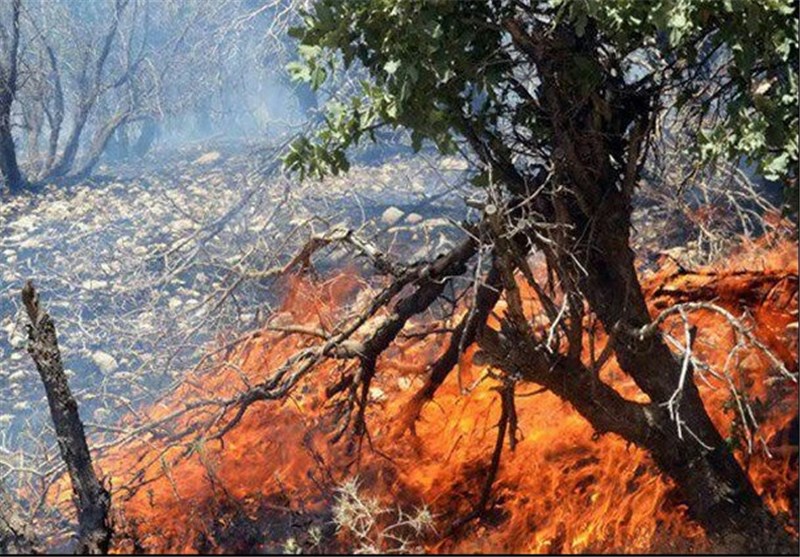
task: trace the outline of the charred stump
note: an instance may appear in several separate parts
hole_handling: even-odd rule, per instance
[[[77,554],[107,554],[112,532],[109,521],[110,494],[102,485],[94,470],[82,423],[79,416],[77,403],[70,390],[64,370],[53,321],[40,305],[38,295],[31,281],[28,281],[22,291],[22,299],[30,320],[28,327],[28,351],[36,366],[46,391],[47,398],[61,456],[67,468],[73,489],[79,524]]]

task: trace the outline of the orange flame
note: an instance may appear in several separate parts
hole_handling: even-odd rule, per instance
[[[433,400],[422,409],[414,435],[397,427],[427,368],[442,350],[445,336],[435,335],[420,339],[408,339],[382,356],[371,392],[372,406],[368,414],[369,440],[357,463],[344,442],[331,446],[324,388],[335,382],[348,362],[326,362],[285,401],[257,403],[223,441],[193,446],[190,453],[155,432],[104,454],[99,464],[114,486],[139,486],[134,491],[120,487],[114,494],[118,531],[116,551],[183,552],[227,552],[264,550],[262,533],[245,529],[242,524],[289,529],[278,517],[291,513],[324,513],[330,502],[328,489],[337,482],[357,473],[365,490],[385,502],[402,506],[429,505],[440,533],[425,540],[425,550],[437,552],[682,552],[708,549],[703,530],[687,516],[669,481],[662,477],[646,453],[613,435],[599,436],[568,404],[530,384],[518,389],[519,442],[513,452],[505,449],[493,491],[493,506],[484,518],[445,536],[447,525],[470,512],[479,498],[495,441],[500,404],[491,379],[479,381],[486,369],[472,361],[475,350],[470,348]],[[791,368],[796,368],[797,274],[796,243],[752,250],[728,261],[726,267],[689,276],[668,265],[643,280],[654,313],[673,302],[683,292],[708,290],[726,308],[738,314],[746,307],[751,313],[755,334]],[[796,529],[797,455],[779,434],[797,413],[797,390],[768,378],[770,363],[755,351],[745,350],[737,360],[736,382],[768,407],[760,430],[774,457],[740,455],[756,487],[773,511],[786,514]],[[229,353],[214,372],[187,379],[174,393],[148,410],[148,418],[157,421],[200,397],[229,395],[264,378],[296,350],[315,340],[267,331]],[[345,273],[318,285],[301,278],[291,279],[283,309],[294,323],[323,327],[333,323],[341,305],[358,294],[362,283],[354,273]],[[711,364],[721,368],[735,340],[721,317],[711,312],[694,312],[692,319],[702,332],[695,349]],[[730,429],[734,413],[724,410],[730,394],[713,378],[700,385],[708,410],[723,433]],[[611,359],[602,377],[629,397],[642,396]],[[175,419],[177,430],[211,417],[201,409]],[[468,395],[460,393],[457,372],[463,385],[475,385]],[[666,328],[683,327],[679,320],[667,322]]]

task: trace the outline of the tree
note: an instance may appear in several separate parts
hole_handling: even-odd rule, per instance
[[[788,2],[730,2],[598,3],[574,1],[346,2],[319,0],[296,33],[304,63],[293,67],[296,75],[316,87],[339,70],[361,65],[371,76],[346,103],[329,103],[323,129],[295,142],[284,162],[303,177],[347,171],[347,150],[382,127],[407,128],[416,149],[429,140],[443,153],[465,148],[476,170],[475,185],[483,190],[482,218],[463,245],[439,261],[413,295],[399,301],[386,325],[360,347],[362,389],[368,388],[377,355],[390,344],[408,318],[436,301],[444,286],[430,278],[465,273],[469,259],[483,249],[491,253],[492,266],[478,288],[471,316],[455,329],[445,356],[432,372],[423,399],[429,399],[452,368],[462,348],[477,339],[485,358],[502,371],[509,388],[518,380],[537,382],[571,403],[600,433],[614,433],[647,450],[663,472],[674,480],[691,513],[722,546],[737,552],[791,551],[790,535],[767,509],[707,413],[693,379],[692,359],[673,355],[645,303],[630,247],[632,202],[649,153],[658,147],[657,131],[664,121],[677,122],[697,139],[697,165],[722,157],[754,165],[769,178],[783,180],[790,197],[797,194],[797,8]],[[612,354],[651,402],[637,403],[627,400],[600,379],[599,370]],[[611,337],[598,360],[587,363],[581,356],[584,319],[592,315]],[[516,276],[535,290],[549,324],[538,328],[524,313]],[[509,304],[499,332],[483,325],[500,289]],[[534,253],[542,254],[551,278],[546,285],[537,282],[527,259]],[[688,326],[684,350],[691,355],[692,334]],[[785,370],[786,380],[797,382],[796,372]]]
[[[21,0],[14,0],[11,4],[10,24],[7,29],[0,20],[0,46],[3,56],[0,60],[0,173],[12,192],[17,191],[23,187],[25,183],[18,166],[12,130],[11,109],[18,89],[18,64],[20,33],[20,10]]]
[[[209,88],[231,86],[234,74],[242,75],[253,60],[226,52],[215,61],[208,52],[221,50],[215,43],[234,44],[257,35],[256,28],[265,24],[257,18],[247,19],[252,8],[236,0],[228,0],[211,10],[199,2],[145,2],[141,0],[110,0],[86,3],[44,2],[13,0],[0,13],[0,163],[5,181],[13,192],[24,186],[23,169],[33,183],[48,180],[78,180],[90,175],[110,145],[112,152],[130,135],[133,152],[143,154],[153,145],[160,121],[189,112],[210,101]],[[230,33],[226,32],[231,19],[244,20]],[[217,80],[222,65],[231,66],[231,73]],[[296,12],[289,6],[285,10],[287,18]]]

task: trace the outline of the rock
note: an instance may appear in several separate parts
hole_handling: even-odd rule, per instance
[[[93,418],[95,422],[102,423],[110,416],[110,411],[105,408],[100,407],[96,409],[93,413]]]
[[[423,218],[420,214],[416,213],[409,213],[406,218],[406,222],[411,225],[414,225],[420,223],[423,219]]]
[[[423,226],[428,229],[438,228],[439,227],[443,227],[447,228],[452,227],[452,223],[446,219],[442,218],[432,218],[425,221]]]
[[[27,230],[31,229],[36,227],[38,220],[36,216],[31,214],[23,215],[17,218],[12,224],[12,226],[20,229]]]
[[[194,228],[194,223],[189,219],[183,218],[185,219],[180,219],[173,222],[170,227],[174,231],[179,232],[187,230],[190,230]]]
[[[219,160],[221,156],[219,152],[213,151],[204,154],[197,158],[193,163],[194,164],[202,165],[209,164],[213,163]]]
[[[88,290],[100,290],[105,288],[108,286],[108,282],[103,280],[98,280],[90,279],[82,282],[81,285],[82,288]]]
[[[378,387],[370,387],[369,392],[370,397],[373,401],[378,402],[384,400],[388,397],[383,390]]]
[[[110,374],[118,368],[118,364],[115,358],[106,352],[100,351],[95,351],[92,355],[92,359],[104,374]]]
[[[19,248],[35,248],[39,247],[43,244],[39,239],[35,238],[28,238],[19,244]]]
[[[396,207],[393,206],[386,209],[382,214],[381,219],[382,223],[388,226],[392,226],[401,220],[405,214],[404,212]]]

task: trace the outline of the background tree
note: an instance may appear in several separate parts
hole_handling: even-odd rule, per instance
[[[382,127],[408,128],[415,148],[430,140],[443,153],[465,148],[476,171],[474,182],[483,190],[482,217],[464,246],[437,264],[440,276],[464,273],[466,261],[483,249],[492,253],[492,270],[483,283],[503,290],[508,306],[500,332],[472,322],[456,330],[450,343],[457,351],[478,336],[485,358],[503,372],[508,385],[520,380],[538,382],[571,403],[601,433],[612,432],[648,450],[661,469],[675,481],[690,511],[714,539],[736,551],[784,551],[791,547],[786,531],[767,510],[727,444],[710,420],[693,380],[691,358],[674,356],[646,307],[630,247],[632,205],[647,157],[657,148],[663,123],[680,120],[682,130],[696,140],[695,162],[698,166],[722,157],[754,166],[770,178],[782,180],[791,196],[797,196],[797,11],[791,3],[708,2],[630,3],[549,2],[341,2],[319,0],[297,32],[304,64],[293,67],[297,76],[317,87],[330,75],[354,65],[364,66],[370,77],[348,101],[329,104],[323,129],[294,143],[285,163],[302,175],[323,175],[348,169],[347,150]],[[397,305],[398,322],[374,337],[361,357],[366,388],[377,356],[407,318],[433,302],[442,292],[431,284]],[[601,380],[598,372],[611,353],[651,402],[639,404],[626,399]],[[593,315],[610,336],[607,350],[594,362],[582,360],[582,323]],[[536,327],[522,307],[516,276],[522,277],[539,296],[549,323]],[[527,259],[536,252],[547,262],[549,281],[539,284]],[[452,367],[451,363],[432,376],[432,394]],[[693,335],[688,327],[682,350],[690,355]],[[796,372],[783,369],[785,380],[797,382]],[[475,312],[483,321],[489,313],[484,309]]]
[[[11,191],[17,191],[24,186],[24,181],[18,166],[12,130],[11,110],[18,88],[18,65],[20,34],[20,0],[15,0],[10,3],[5,3],[2,7],[4,13],[0,13],[0,51],[2,55],[0,59],[0,173]]]
[[[291,123],[284,108],[272,107],[281,117],[270,114],[267,100],[277,96],[288,57],[285,28],[298,22],[299,0],[272,0],[268,2],[226,0],[211,7],[201,1],[104,0],[96,2],[17,0],[3,5],[0,15],[0,40],[4,49],[0,66],[0,132],[4,181],[12,191],[20,190],[26,173],[33,183],[61,180],[74,181],[88,177],[107,153],[110,159],[145,155],[162,132],[167,141],[182,141],[215,134],[262,133],[273,120],[284,128]],[[293,86],[300,93],[297,113],[313,103],[313,92],[306,86]]]

